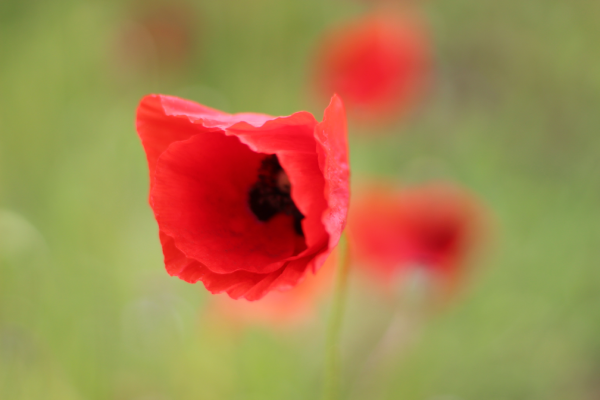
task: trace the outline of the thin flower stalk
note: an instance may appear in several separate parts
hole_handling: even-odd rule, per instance
[[[340,343],[341,331],[345,307],[347,286],[349,271],[349,257],[348,244],[344,234],[340,241],[338,268],[329,322],[326,346],[326,354],[323,391],[323,400],[338,400],[340,392],[341,359],[340,350]]]

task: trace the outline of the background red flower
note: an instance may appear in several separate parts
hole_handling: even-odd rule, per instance
[[[150,172],[150,203],[158,223],[167,272],[191,283],[201,280],[212,293],[226,292],[233,298],[259,299],[269,291],[290,289],[301,280],[310,266],[315,273],[337,243],[345,224],[349,197],[349,172],[344,108],[339,98],[335,95],[325,112],[323,122],[318,123],[310,113],[300,112],[282,118],[248,113],[230,115],[192,102],[169,96],[151,95],[143,99],[138,109],[137,129],[147,156]]]
[[[322,267],[318,274],[307,274],[303,280],[295,287],[285,292],[274,291],[269,293],[259,302],[237,301],[223,295],[211,297],[208,310],[208,317],[216,324],[223,323],[235,328],[250,325],[263,325],[277,329],[297,327],[310,322],[315,316],[318,302],[327,294],[331,292],[337,259],[337,251],[334,250]]]
[[[348,230],[353,253],[363,270],[387,282],[392,282],[394,277],[404,274],[414,267],[424,268],[443,280],[451,283],[458,276],[467,262],[469,257],[478,247],[484,234],[484,215],[482,207],[473,196],[456,186],[443,183],[436,183],[402,190],[383,187],[372,188],[356,200],[351,211]]]
[[[363,16],[331,30],[322,41],[317,55],[316,72],[316,80],[318,88],[324,94],[334,92],[338,93],[346,104],[350,117],[371,122],[380,122],[397,118],[423,93],[430,71],[430,42],[422,21],[413,14],[405,14],[386,9],[376,13]]]
[[[192,62],[200,40],[203,22],[194,6],[185,0],[165,1],[161,0],[157,2],[144,0],[131,2],[127,7],[128,11],[114,32],[112,62],[118,73],[126,80],[139,79],[145,74],[155,74],[158,70],[161,74],[176,73],[181,75],[183,69]]]

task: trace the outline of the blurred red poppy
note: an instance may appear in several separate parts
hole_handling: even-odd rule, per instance
[[[424,91],[430,71],[430,42],[423,23],[414,15],[402,14],[392,10],[385,10],[357,19],[330,31],[323,40],[317,54],[316,73],[316,84],[322,93],[337,92],[345,102],[350,117],[360,121],[375,122],[379,123],[398,118]]]
[[[226,296],[212,296],[207,315],[218,322],[227,324],[231,327],[241,327],[247,325],[262,325],[278,329],[282,329],[301,326],[312,321],[315,316],[317,304],[326,294],[331,292],[337,257],[335,249],[328,258],[317,275],[308,275],[295,287],[288,291],[283,292],[275,291],[269,293],[259,302],[236,301]]]
[[[360,265],[371,274],[387,282],[393,282],[395,277],[409,271],[414,267],[420,267],[432,272],[434,276],[448,283],[454,282],[484,234],[484,214],[478,201],[464,190],[449,184],[436,183],[402,190],[383,188],[372,189],[355,202],[350,214],[348,231],[353,253]]]
[[[184,64],[191,55],[193,49],[199,23],[192,6],[186,2],[174,2],[170,1],[150,8],[145,2],[140,3],[139,20],[140,25],[147,30],[153,40],[158,60],[161,64],[168,66],[179,66]],[[140,4],[145,4],[144,9]]]
[[[191,4],[186,1],[161,1],[157,2],[135,1],[130,6],[130,11],[125,15],[130,18],[118,26],[115,33],[114,54],[114,63],[121,73],[138,75],[145,72],[155,73],[157,67],[164,72],[174,72],[189,64],[194,52],[197,40],[200,36],[198,31],[202,24]]]
[[[316,273],[338,242],[346,221],[349,197],[349,171],[345,115],[342,101],[334,95],[319,124],[309,112],[298,112],[284,118],[250,113],[230,115],[183,99],[160,95],[150,95],[143,98],[137,112],[137,130],[145,150],[150,170],[150,203],[158,223],[167,272],[191,283],[201,280],[211,293],[227,292],[232,298],[261,299],[268,291],[290,289],[302,279],[309,267]]]

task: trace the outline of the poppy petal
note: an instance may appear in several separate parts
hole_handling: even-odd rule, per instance
[[[246,202],[251,185],[256,181],[256,173],[263,155],[254,152],[236,138],[219,133],[207,133],[194,136],[187,140],[172,144],[161,156],[157,164],[150,200],[161,230],[174,239],[178,248],[187,256],[204,264],[213,272],[222,274],[242,270],[258,273],[269,273],[283,266],[287,258],[294,255],[295,243],[292,217],[280,213],[267,222],[258,221]]]
[[[345,226],[349,204],[350,191],[349,186],[349,168],[347,134],[346,118],[343,104],[339,96],[334,95],[325,111],[323,121],[316,126],[315,136],[319,145],[317,149],[320,164],[325,180],[325,197],[328,207],[322,216],[322,222],[329,236],[329,250],[333,249],[338,243]],[[328,253],[322,257],[324,261]]]

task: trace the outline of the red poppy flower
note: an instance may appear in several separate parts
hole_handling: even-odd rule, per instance
[[[201,24],[192,6],[186,1],[161,1],[157,2],[138,1],[131,4],[131,10],[125,15],[129,17],[118,29],[115,33],[114,54],[114,63],[121,73],[130,73],[138,75],[142,72],[150,72],[154,73],[157,67],[162,71],[176,70],[186,66],[193,54],[196,40],[199,36],[198,28]]]
[[[284,290],[293,287],[302,279],[309,267],[316,272],[338,242],[346,220],[349,197],[349,175],[345,115],[341,100],[334,95],[319,124],[309,112],[299,112],[283,117],[247,113],[230,115],[183,99],[160,95],[149,95],[142,99],[137,115],[137,129],[146,153],[150,172],[150,203],[158,223],[167,272],[191,283],[201,280],[211,293],[227,292],[232,298],[259,299],[272,290]]]
[[[352,21],[333,30],[325,37],[318,53],[316,69],[317,86],[324,93],[336,92],[343,98],[351,117],[372,122],[397,118],[423,91],[429,74],[430,66],[430,44],[423,24],[414,16],[409,16],[386,10]]]
[[[389,283],[395,275],[406,273],[411,267],[421,267],[432,272],[447,282],[452,282],[466,262],[468,257],[475,249],[483,234],[483,213],[479,203],[470,195],[457,187],[446,184],[430,184],[425,186],[399,190],[379,188],[370,190],[366,195],[356,201],[350,215],[348,231],[352,246],[353,253],[361,266]]]

